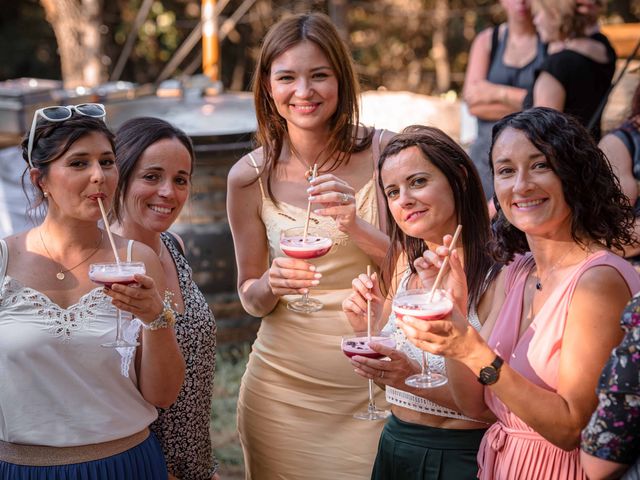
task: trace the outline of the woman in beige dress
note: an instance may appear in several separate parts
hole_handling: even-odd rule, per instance
[[[385,201],[376,186],[376,165],[384,134],[358,125],[357,83],[351,59],[334,26],[325,15],[315,13],[288,17],[271,28],[264,41],[254,80],[259,148],[241,159],[230,171],[228,190],[228,215],[234,239],[238,269],[238,291],[245,310],[263,320],[242,383],[238,405],[239,431],[244,453],[247,478],[293,480],[339,478],[343,480],[369,479],[382,423],[356,420],[351,415],[367,406],[367,382],[355,374],[340,349],[340,336],[353,331],[341,310],[341,301],[351,292],[351,279],[382,260],[390,242],[380,230],[378,201]],[[317,260],[309,261],[285,257],[278,244],[281,230],[304,225],[308,201],[312,201],[311,225],[322,227],[334,241],[330,252]],[[312,288],[312,296],[322,301],[323,309],[313,313],[297,313],[287,309],[287,302]],[[314,164],[318,167],[317,177],[309,182],[307,174]]]

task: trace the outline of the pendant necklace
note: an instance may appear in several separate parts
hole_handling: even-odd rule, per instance
[[[65,279],[65,274],[73,270],[87,261],[98,251],[102,243],[104,233],[103,230],[100,230],[101,234],[100,238],[94,250],[85,258],[80,262],[74,266],[68,269],[62,269],[56,274],[56,278],[61,281]],[[41,230],[38,229],[39,236],[42,244],[48,256],[51,261],[55,262],[46,245],[43,239]]]
[[[558,261],[556,261],[546,274],[544,277],[536,278],[535,289],[542,292],[543,287],[543,283],[547,280],[550,275],[560,264],[577,246],[575,243],[572,248],[568,249],[560,258]],[[537,271],[537,266],[536,269]]]

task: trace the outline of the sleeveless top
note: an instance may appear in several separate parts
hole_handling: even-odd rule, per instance
[[[0,440],[13,443],[62,447],[94,444],[127,437],[144,429],[158,416],[155,407],[146,401],[138,389],[135,369],[129,364],[128,378],[121,374],[121,355],[115,348],[104,348],[99,345],[115,338],[116,322],[116,310],[100,286],[93,289],[67,308],[61,308],[42,293],[23,284],[6,274],[8,252],[5,240],[0,240],[1,259],[0,276]]]
[[[507,45],[509,30],[506,26],[502,38],[498,37],[495,50],[491,52],[492,58],[487,77],[487,81],[496,84],[514,87],[529,90],[534,84],[536,71],[543,63],[547,55],[547,48],[538,37],[536,56],[526,65],[522,67],[516,67],[505,65],[503,60]],[[492,129],[496,121],[486,120],[477,118],[477,137],[470,149],[469,153],[479,171],[486,197],[490,198],[493,193],[493,183],[489,167],[489,160],[488,156],[491,143]],[[496,31],[499,32],[499,26],[495,26]]]
[[[449,408],[441,406],[427,399],[387,385],[385,391],[387,402],[416,411],[444,417],[466,420],[478,421]],[[396,324],[396,316],[392,309],[387,323],[383,329],[384,332],[390,332],[396,343],[396,350],[403,352],[409,358],[420,363],[422,359],[423,351],[407,340],[405,334]],[[429,369],[433,372],[446,375],[445,358],[438,355],[428,354],[428,361]],[[475,308],[471,308],[468,316],[468,320],[472,327],[479,331],[481,325]],[[401,279],[396,294],[406,291],[411,272],[408,267]]]
[[[184,256],[178,250],[167,232],[161,234],[161,238],[172,258],[178,273],[179,286],[184,302],[184,313],[176,313],[175,335],[186,362],[185,379],[178,397],[174,404],[167,409],[158,409],[158,418],[151,426],[151,430],[157,435],[163,450],[168,469],[173,475],[181,479],[200,480],[209,480],[217,468],[217,462],[213,459],[210,432],[211,403],[216,355],[216,322],[204,296],[193,280],[192,270]]]
[[[563,86],[566,95],[563,111],[568,114],[573,115],[586,127],[598,111],[596,122],[590,132],[595,140],[599,142],[601,135],[601,124],[602,111],[598,112],[599,105],[609,89],[615,70],[616,54],[607,37],[600,33],[596,33],[588,37],[604,45],[607,53],[607,61],[603,63],[598,62],[574,50],[565,49],[549,56],[536,72],[536,77],[542,72],[547,72],[557,80]],[[533,87],[532,85],[523,103],[524,109],[533,106]]]
[[[504,360],[509,366],[536,385],[550,391],[557,391],[559,369],[568,310],[577,284],[582,274],[590,268],[602,265],[612,267],[624,278],[632,295],[640,290],[640,277],[626,260],[608,251],[600,251],[591,255],[576,266],[550,295],[525,332],[519,337],[520,319],[522,315],[522,305],[526,280],[536,262],[530,253],[517,257],[507,268],[505,278],[505,300],[490,337],[488,343]],[[517,478],[564,479],[586,479],[579,462],[579,448],[567,451],[555,446],[544,438],[510,410],[491,389],[485,387],[484,394],[485,402],[498,419],[489,429],[483,438],[478,455],[479,472],[478,477],[482,480],[496,480]]]

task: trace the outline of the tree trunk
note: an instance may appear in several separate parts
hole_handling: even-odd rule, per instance
[[[47,20],[53,28],[57,41],[62,71],[62,78],[65,88],[74,88],[79,86],[92,87],[98,85],[106,79],[106,73],[101,61],[102,44],[100,32],[101,16],[100,0],[40,0],[45,10]]]
[[[434,31],[432,39],[432,45],[431,56],[434,62],[436,78],[436,85],[437,93],[444,93],[450,89],[451,79],[450,65],[448,59],[448,52],[446,44],[448,20],[449,13],[448,0],[436,0],[434,12]]]

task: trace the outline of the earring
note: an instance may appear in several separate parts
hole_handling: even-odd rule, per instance
[[[45,198],[48,198],[49,194],[49,192],[45,191],[44,190],[43,195]]]

